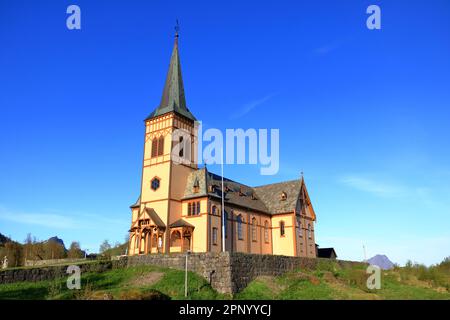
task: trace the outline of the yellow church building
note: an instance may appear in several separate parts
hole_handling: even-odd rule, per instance
[[[172,135],[176,129],[186,129],[192,137],[192,150],[197,150],[197,132],[196,119],[186,105],[178,47],[178,34],[176,34],[174,46],[160,104],[145,120],[145,137],[141,189],[140,195],[136,203],[130,206],[132,213],[128,253],[130,255],[187,252],[222,252],[222,230],[224,230],[226,251],[260,254],[267,254],[310,257],[316,257],[314,226],[316,218],[303,177],[297,180],[252,187],[225,178],[222,191],[222,177],[197,166],[194,154],[189,164],[176,162],[172,154],[173,142]],[[224,206],[222,211],[222,195]],[[223,227],[222,221],[226,221]]]

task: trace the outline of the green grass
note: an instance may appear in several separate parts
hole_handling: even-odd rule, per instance
[[[260,277],[253,281],[242,291],[235,296],[236,299],[271,299],[292,300],[315,299],[332,299],[333,290],[324,282],[320,281],[317,277],[301,272],[293,272],[277,277]]]
[[[102,260],[93,260],[85,259],[87,260],[82,260],[74,262],[64,262],[48,264],[40,266],[25,266],[11,267],[6,270],[17,270],[26,269],[43,268],[47,267],[66,266],[72,265],[91,264],[95,264]]]
[[[271,300],[276,298],[276,294],[274,294],[274,293],[264,281],[258,280],[254,280],[242,291],[235,296],[236,299],[242,300],[246,300],[250,299],[255,300]]]
[[[399,268],[382,272],[381,290],[369,290],[366,286],[367,276],[364,265],[357,265],[350,267],[341,267],[333,261],[320,263],[315,270],[296,270],[277,277],[264,276],[256,278],[243,290],[234,296],[235,299],[284,299],[288,300],[319,299],[450,299],[449,284],[450,278],[450,268],[446,265],[426,269],[422,266]],[[66,286],[66,278],[51,281],[31,282],[23,282],[0,285],[0,299],[72,299],[101,298],[105,296],[114,299],[145,299],[151,297],[159,297],[159,293],[172,299],[184,299],[184,272],[177,270],[153,266],[142,266],[138,267],[111,270],[103,273],[84,273],[81,278],[82,290],[68,290]],[[188,291],[188,299],[230,299],[230,296],[219,294],[199,275],[189,272]]]
[[[103,273],[87,273],[81,276],[81,290],[68,290],[66,284],[66,278],[51,281],[29,282],[21,282],[10,284],[4,284],[0,286],[0,299],[82,299],[92,295],[109,294],[115,299],[123,298],[123,293],[130,293],[133,297],[142,294],[153,292],[156,290],[168,296],[172,299],[184,299],[184,272],[170,269],[150,266],[137,267],[111,270]],[[188,299],[220,299],[226,297],[219,294],[209,285],[205,279],[194,273],[188,272]],[[152,272],[157,272],[163,274],[161,279],[156,282],[147,285],[133,282],[136,278],[147,275]]]
[[[450,295],[448,291],[444,291],[441,287],[442,292],[438,292],[438,288],[434,287],[428,283],[417,280],[415,285],[413,285],[403,282],[395,277],[393,273],[387,273],[383,278],[382,284],[382,288],[378,290],[377,294],[384,299],[395,299],[418,300],[423,300],[421,299],[430,300],[435,300],[450,299]]]
[[[434,271],[427,276],[420,276],[421,273],[402,268],[382,272],[381,290],[369,290],[366,285],[367,276],[364,265],[357,265],[347,268],[342,268],[330,261],[329,263],[325,262],[314,270],[299,270],[276,277],[260,277],[254,280],[242,291],[234,297],[238,299],[277,299],[298,300],[333,299],[384,300],[401,299],[399,300],[430,299],[437,300],[443,299],[450,300],[450,293],[448,289],[448,269],[438,274]]]
[[[49,281],[41,281],[36,283],[28,282],[21,282],[9,284],[4,284],[0,285],[0,299],[22,299],[29,300],[40,299],[44,299],[48,292]]]

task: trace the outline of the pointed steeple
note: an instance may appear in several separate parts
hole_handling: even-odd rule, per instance
[[[146,120],[166,113],[173,112],[177,113],[196,122],[196,119],[188,109],[186,103],[179,55],[178,48],[178,28],[176,28],[175,40],[170,62],[169,68],[166,79],[160,104],[146,119]]]

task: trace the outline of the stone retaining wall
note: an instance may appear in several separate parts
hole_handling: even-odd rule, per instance
[[[73,263],[73,264],[78,263],[85,261],[87,260],[83,258],[76,259],[72,259],[66,258],[68,259],[57,259],[37,260],[25,260],[25,265],[26,267],[37,266],[43,266],[61,264],[67,265]]]
[[[224,253],[191,253],[188,257],[188,270],[196,273],[204,277],[217,291],[225,293],[232,293],[231,276],[230,257],[228,252]],[[122,263],[126,262],[127,266],[148,265],[153,265],[172,268],[180,270],[184,270],[186,261],[186,253],[175,253],[173,254],[157,254],[134,256],[126,257],[122,259]]]
[[[188,257],[188,270],[203,276],[218,292],[229,294],[235,294],[243,289],[258,276],[277,276],[289,271],[300,269],[313,269],[322,262],[330,262],[330,259],[296,257],[223,252],[219,253],[191,253]],[[157,254],[133,256],[125,256],[117,257],[111,261],[103,261],[80,264],[81,272],[103,272],[110,269],[121,268],[143,265],[153,265],[181,270],[185,269],[186,253],[176,253],[174,254]],[[49,280],[66,276],[67,265],[48,267],[0,270],[0,284],[22,281],[34,281]],[[333,260],[342,267],[349,267],[360,262]]]
[[[34,282],[38,281],[51,280],[58,278],[70,276],[66,272],[68,265],[62,265],[60,266],[36,267],[8,269],[0,271],[0,284],[4,284],[17,282],[24,281]],[[80,268],[82,273],[87,272],[103,272],[112,268],[113,267],[113,263],[109,261],[103,261],[105,262],[100,262],[77,264]]]
[[[289,271],[306,269],[307,270],[315,269],[320,263],[328,263],[332,261],[336,262],[341,267],[346,268],[361,263],[352,261],[334,260],[319,258],[293,257],[288,256],[266,255],[235,253],[230,254],[231,293],[235,293],[240,291],[246,287],[252,280],[259,276],[279,276]]]
[[[315,258],[293,257],[283,256],[223,252],[219,253],[193,253],[188,256],[188,270],[198,273],[208,280],[213,288],[222,293],[234,294],[242,290],[253,280],[257,277],[262,275],[271,276],[277,276],[289,271],[300,269],[313,269],[321,262],[330,262],[330,259]],[[147,265],[154,265],[184,270],[186,254],[170,254],[166,255],[162,254],[123,257],[122,263],[128,266]],[[333,260],[342,267],[349,267],[355,264],[361,264],[357,262],[337,260]]]

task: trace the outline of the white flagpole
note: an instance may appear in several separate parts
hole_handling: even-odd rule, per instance
[[[227,251],[225,249],[225,225],[227,222],[225,219],[224,211],[225,213],[224,206],[224,160],[223,147],[222,145],[221,156],[221,178],[222,202],[222,246],[222,250],[223,252]]]

